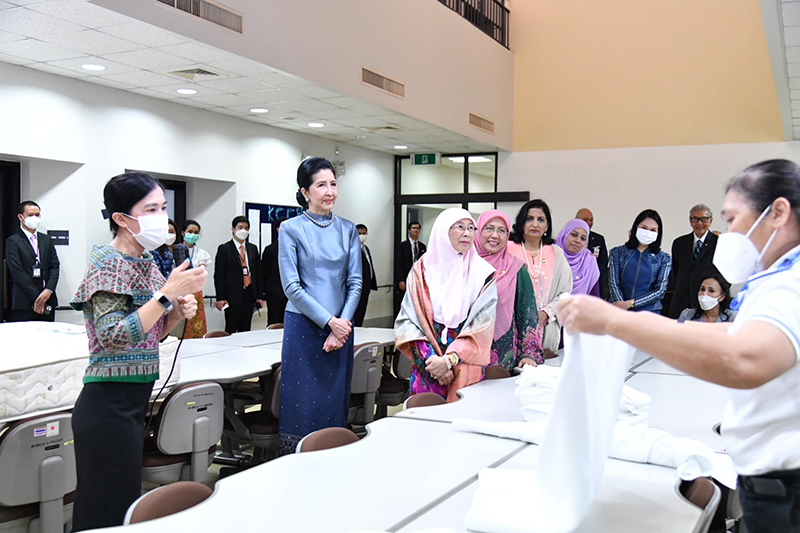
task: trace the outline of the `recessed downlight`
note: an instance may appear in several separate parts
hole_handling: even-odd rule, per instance
[[[183,95],[193,95],[197,94],[197,90],[186,88],[181,88],[176,90],[177,93]]]
[[[396,145],[395,144],[394,149],[399,150],[404,150],[408,149],[408,146],[404,145]]]
[[[312,128],[322,128],[326,125],[324,123],[318,122],[312,122],[308,123],[308,126]]]
[[[80,67],[88,71],[102,71],[107,70],[105,66],[100,64],[96,64],[86,63],[88,64],[84,64]]]
[[[256,108],[252,108],[249,110],[251,113],[258,114],[263,114],[268,112],[268,109],[264,108],[254,107]]]

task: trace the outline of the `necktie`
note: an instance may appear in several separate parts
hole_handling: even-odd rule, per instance
[[[693,261],[697,260],[701,251],[703,243],[703,241],[699,240],[698,240],[694,250],[693,257]]]
[[[416,262],[419,258],[419,254],[418,243],[419,242],[415,241],[413,247],[413,261]]]
[[[242,267],[243,275],[243,283],[245,288],[249,287],[251,283],[251,280],[247,266],[246,258],[245,256],[244,245],[239,247],[241,263]]]
[[[37,258],[37,261],[39,258],[39,254],[37,238],[36,234],[33,234],[30,239],[33,249]]]

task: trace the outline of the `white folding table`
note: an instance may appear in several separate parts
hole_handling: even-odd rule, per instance
[[[212,381],[222,384],[233,383],[267,374],[271,371],[273,364],[280,362],[281,358],[281,349],[260,348],[234,348],[221,352],[208,354],[181,360],[181,370],[178,384],[182,384],[201,381]]]
[[[685,373],[680,371],[657,359],[653,358],[641,365],[633,369],[634,374],[635,373],[663,374],[668,375],[686,375]]]

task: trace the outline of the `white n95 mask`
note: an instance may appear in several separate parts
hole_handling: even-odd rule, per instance
[[[746,234],[731,232],[725,233],[719,236],[713,260],[713,264],[729,283],[736,284],[745,282],[753,274],[763,269],[763,264],[761,260],[777,234],[777,228],[773,233],[765,245],[763,250],[759,253],[757,249],[749,237],[771,209],[771,204],[764,211]]]
[[[639,243],[642,245],[648,246],[657,240],[658,236],[658,232],[652,231],[642,228],[638,228],[636,233],[636,237]]]
[[[38,227],[42,219],[38,216],[30,216],[24,219],[24,225],[28,228],[35,231]]]
[[[711,296],[703,294],[698,297],[698,301],[701,309],[704,311],[708,311],[715,308],[719,304],[719,300]]]
[[[249,231],[244,229],[239,229],[234,232],[235,236],[240,240],[243,241],[248,238],[249,232]]]
[[[161,214],[142,216],[137,218],[123,213],[127,218],[135,219],[139,222],[140,232],[136,235],[128,228],[131,233],[139,244],[149,251],[153,251],[166,243],[169,233],[169,218],[167,214]]]

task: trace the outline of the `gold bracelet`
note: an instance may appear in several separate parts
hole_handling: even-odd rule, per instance
[[[448,359],[450,362],[450,366],[453,367],[457,365],[459,361],[458,356],[454,353],[448,353],[450,354],[446,354]]]

